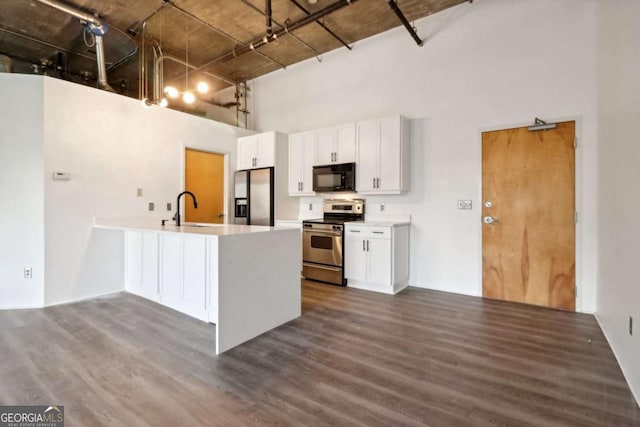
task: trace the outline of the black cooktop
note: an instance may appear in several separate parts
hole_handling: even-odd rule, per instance
[[[365,220],[360,216],[355,216],[353,217],[345,217],[339,218],[329,217],[314,219],[303,220],[303,224],[305,223],[328,224],[333,224],[342,225],[346,222],[356,222],[360,221],[361,222]]]

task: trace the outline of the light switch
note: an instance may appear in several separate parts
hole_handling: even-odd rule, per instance
[[[154,203],[153,202],[149,202],[148,206],[148,210],[150,211],[154,211],[155,207]]]

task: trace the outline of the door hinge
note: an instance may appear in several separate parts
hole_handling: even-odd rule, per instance
[[[576,284],[575,289],[575,298],[578,298],[578,288]]]
[[[574,137],[574,149],[577,149],[578,144],[578,140],[577,137]]]
[[[574,211],[574,223],[577,224],[578,222],[578,215],[577,211]]]

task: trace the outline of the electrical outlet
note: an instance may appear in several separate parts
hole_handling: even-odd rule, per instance
[[[142,188],[138,188],[136,193],[137,195],[137,197],[142,197],[143,195],[143,190]]]
[[[154,211],[155,207],[154,203],[153,202],[149,202],[148,206],[148,210],[150,211]]]
[[[633,320],[632,316],[629,316],[629,335],[633,335]]]
[[[309,211],[312,211],[313,209],[313,204],[311,203],[309,203]]]
[[[472,209],[472,201],[470,200],[458,200],[457,207],[458,205],[458,209],[461,209],[468,210]]]
[[[30,267],[25,267],[24,270],[24,277],[28,279],[31,279],[33,277],[32,274],[32,268]]]
[[[380,210],[381,212],[385,210],[385,205],[386,204],[382,203],[380,205]]]
[[[166,207],[167,211],[171,211],[172,209],[172,205],[170,202],[166,204]]]

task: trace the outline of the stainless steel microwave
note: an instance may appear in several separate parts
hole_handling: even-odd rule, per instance
[[[356,183],[355,168],[355,163],[346,163],[342,164],[337,164],[317,166],[313,166],[313,191],[318,192],[354,192]]]

